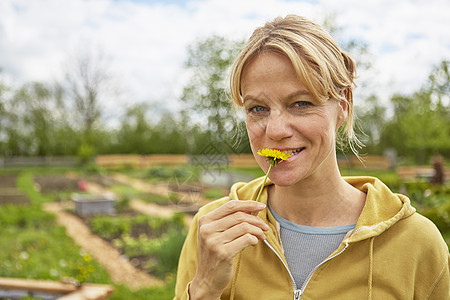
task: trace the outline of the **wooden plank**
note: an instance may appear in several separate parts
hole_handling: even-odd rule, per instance
[[[42,292],[52,294],[62,294],[72,292],[78,288],[74,284],[68,283],[59,282],[43,280],[26,279],[12,278],[0,278],[0,288],[7,290],[23,290],[35,292]]]
[[[75,300],[86,299],[99,300],[108,299],[108,296],[113,292],[113,288],[111,286],[105,285],[101,285],[95,284],[97,285],[89,284],[83,284],[80,289],[76,291],[59,298],[59,300]]]
[[[108,299],[108,297],[114,290],[112,286],[103,284],[91,284],[87,283],[77,286],[71,283],[58,282],[45,280],[24,279],[14,278],[0,278],[0,289],[7,290],[21,291],[57,295],[63,295],[57,299],[64,300],[75,300],[86,299],[97,300]]]

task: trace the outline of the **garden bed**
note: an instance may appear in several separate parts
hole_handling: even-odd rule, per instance
[[[135,213],[122,213],[114,217],[106,216],[92,216],[81,218],[88,225],[92,232],[102,238],[113,246],[136,267],[150,274],[163,279],[169,274],[175,272],[179,254],[186,234],[183,219],[181,215],[176,215],[171,218],[162,218],[142,215]]]
[[[15,205],[19,205],[30,204],[29,198],[25,195],[16,187],[17,175],[2,175],[0,178],[0,205],[11,204]]]

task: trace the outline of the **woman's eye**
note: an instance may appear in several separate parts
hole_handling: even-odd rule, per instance
[[[296,107],[302,108],[312,105],[312,103],[307,101],[297,101],[299,102],[295,102],[294,105]]]
[[[256,105],[251,107],[250,107],[248,111],[250,113],[261,113],[266,111],[266,108],[265,108],[261,106]]]

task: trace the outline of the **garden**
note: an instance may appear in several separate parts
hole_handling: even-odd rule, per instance
[[[14,168],[0,169],[0,243],[3,247],[0,253],[0,277],[40,279],[73,283],[79,285],[85,283],[107,284],[115,288],[109,299],[173,299],[178,258],[187,230],[187,221],[195,212],[199,205],[226,194],[227,190],[220,187],[203,188],[198,181],[200,170],[192,165],[144,169],[123,168],[119,170],[72,168],[41,167],[22,169]],[[450,188],[448,184],[439,186],[420,181],[402,181],[395,171],[379,170],[363,170],[343,169],[343,175],[374,175],[380,178],[394,191],[407,194],[418,211],[432,220],[439,228],[448,244],[450,244]],[[83,247],[69,235],[69,228],[60,225],[60,216],[70,217],[87,227],[94,237],[99,238],[119,255],[111,264],[118,264],[120,259],[133,267],[134,272],[144,274],[153,280],[153,284],[132,285],[125,281],[121,282],[110,266],[105,266],[106,251],[99,256]],[[115,210],[113,214],[78,216],[70,204],[71,194],[89,194],[92,190],[113,192],[115,196]],[[139,209],[137,203],[172,210],[172,214],[160,215]],[[262,171],[253,167],[228,170],[253,177],[262,175]],[[59,217],[45,208],[57,204],[61,209]],[[190,193],[196,194],[195,199],[183,197]],[[26,299],[40,299],[30,297]]]

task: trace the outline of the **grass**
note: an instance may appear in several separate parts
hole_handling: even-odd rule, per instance
[[[229,193],[224,193],[224,190],[220,188],[209,188],[204,191],[204,197],[208,199],[218,199],[228,194]]]

